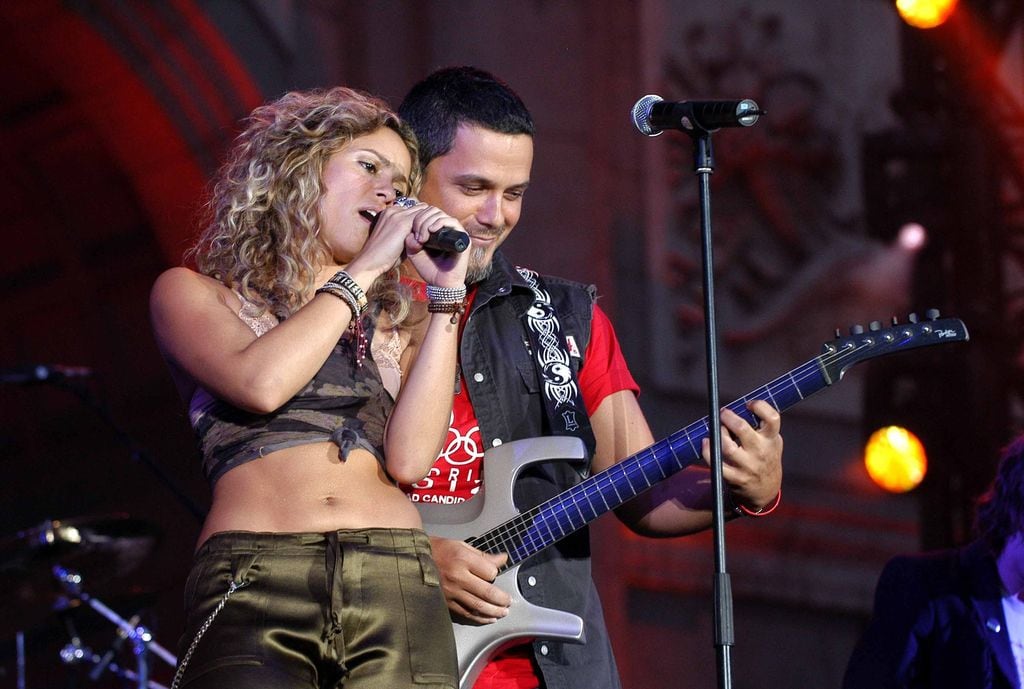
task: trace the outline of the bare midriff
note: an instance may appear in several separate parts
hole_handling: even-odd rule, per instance
[[[273,533],[318,532],[365,528],[423,528],[419,513],[399,488],[389,481],[380,464],[372,454],[360,448],[353,448],[344,462],[340,459],[337,444],[321,442],[282,449],[231,469],[216,482],[213,491],[213,502],[198,540],[197,547],[213,534],[226,531],[269,532]]]

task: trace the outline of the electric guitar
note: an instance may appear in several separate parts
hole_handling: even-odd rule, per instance
[[[583,643],[583,619],[565,611],[537,606],[524,599],[517,585],[517,572],[522,562],[691,464],[701,461],[701,442],[710,433],[707,416],[521,514],[514,505],[512,487],[522,469],[533,463],[554,460],[580,462],[587,460],[583,444],[577,437],[560,436],[531,438],[502,444],[486,451],[482,494],[471,500],[454,505],[417,504],[429,535],[462,540],[487,553],[507,553],[509,558],[494,582],[514,600],[507,616],[489,625],[455,624],[461,689],[470,689],[490,657],[511,644],[525,639],[544,638]],[[852,365],[880,356],[931,345],[969,340],[965,325],[958,319],[939,319],[936,311],[928,311],[928,320],[920,321],[912,314],[909,323],[882,328],[876,323],[863,331],[825,343],[822,354],[725,406],[755,426],[758,420],[746,407],[748,400],[765,399],[780,412],[838,381]]]

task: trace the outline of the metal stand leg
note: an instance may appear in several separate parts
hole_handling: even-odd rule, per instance
[[[126,620],[98,599],[85,592],[82,588],[82,579],[80,575],[56,564],[53,568],[53,574],[64,587],[70,596],[87,604],[95,611],[118,627],[123,638],[131,641],[136,658],[137,668],[135,672],[120,667],[112,662],[113,654],[109,653],[101,657],[82,647],[75,634],[73,642],[61,653],[66,662],[77,662],[84,659],[97,664],[89,678],[95,681],[105,668],[119,675],[133,680],[140,689],[167,689],[162,686],[149,680],[149,652],[153,653],[173,668],[177,665],[177,658],[155,641],[151,633],[145,626],[138,624],[139,617],[133,617],[131,621]],[[74,658],[64,657],[68,653],[74,653]],[[25,689],[21,684],[18,689]]]

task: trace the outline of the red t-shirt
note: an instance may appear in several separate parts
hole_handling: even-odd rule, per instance
[[[485,448],[480,435],[479,425],[467,389],[464,384],[454,398],[450,424],[446,440],[437,460],[426,477],[413,485],[403,487],[413,502],[453,504],[467,500],[479,493],[482,477],[482,461]],[[591,337],[586,350],[585,364],[577,376],[583,401],[588,413],[593,414],[606,396],[622,390],[631,390],[638,394],[639,388],[628,369],[609,319],[600,307],[594,306]]]
[[[454,398],[450,426],[446,441],[437,460],[426,477],[412,486],[402,486],[413,502],[453,504],[465,501],[475,496],[480,490],[483,470],[482,461],[485,448],[480,435],[479,424],[464,384]],[[586,349],[585,363],[578,376],[583,401],[588,413],[592,414],[608,395],[624,390],[639,392],[639,388],[628,370],[613,328],[606,314],[595,304],[590,339]],[[539,686],[528,645],[522,644],[509,649],[490,661],[475,684],[473,689],[531,689]],[[575,343],[568,343],[567,350],[572,354]]]

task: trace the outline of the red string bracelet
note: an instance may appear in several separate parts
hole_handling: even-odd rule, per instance
[[[781,487],[779,492],[774,500],[767,506],[755,511],[748,508],[742,505],[737,506],[737,510],[744,515],[752,517],[763,517],[772,513],[779,505],[781,501]]]

